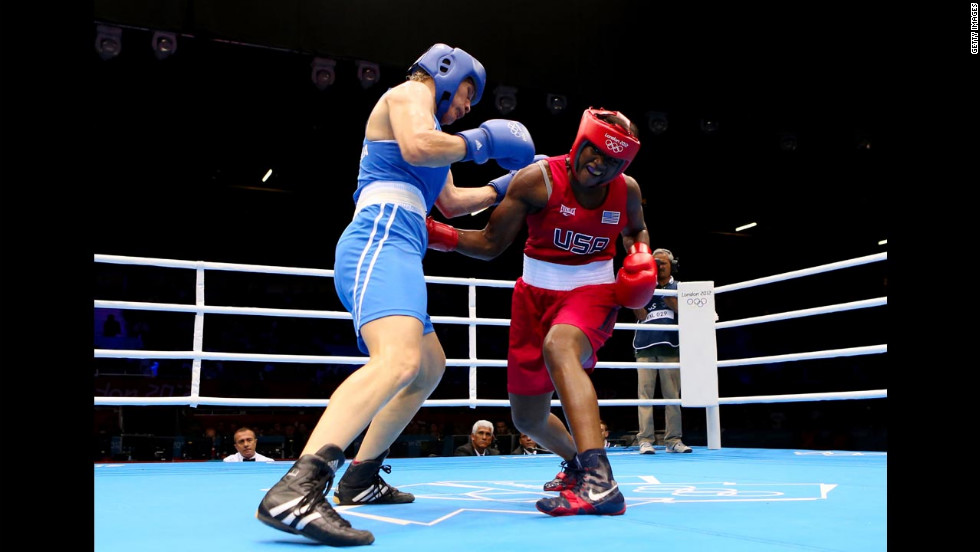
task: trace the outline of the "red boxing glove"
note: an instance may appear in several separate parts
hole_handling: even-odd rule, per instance
[[[615,297],[617,302],[626,308],[637,309],[645,307],[652,297],[657,286],[657,267],[649,245],[641,242],[636,242],[631,246],[629,255],[625,258],[622,266],[617,275],[615,286]]]
[[[431,249],[444,252],[450,252],[455,250],[457,246],[459,237],[458,231],[454,227],[434,220],[433,216],[428,216],[426,220],[426,226],[428,234],[428,248]]]

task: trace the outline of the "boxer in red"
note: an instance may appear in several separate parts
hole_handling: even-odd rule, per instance
[[[526,220],[528,228],[522,276],[517,279],[513,294],[507,372],[512,418],[517,429],[564,459],[562,472],[543,489],[559,492],[559,496],[538,500],[537,509],[550,515],[621,515],[627,507],[616,482],[601,439],[598,401],[590,376],[597,361],[597,351],[612,334],[619,309],[646,305],[657,286],[657,272],[643,215],[641,190],[635,179],[623,173],[640,148],[636,126],[621,112],[589,108],[584,113],[570,154],[545,158],[507,175],[507,192],[482,230],[457,229],[428,217],[429,248],[486,260],[495,258],[513,242]],[[571,431],[551,412],[550,403],[556,390]],[[621,236],[627,255],[617,275],[614,270],[617,236]]]

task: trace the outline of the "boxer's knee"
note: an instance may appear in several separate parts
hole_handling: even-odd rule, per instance
[[[549,332],[544,341],[542,351],[546,366],[550,372],[567,367],[581,368],[585,360],[591,356],[592,352],[588,339],[582,331],[572,326],[565,325],[562,327],[556,326]]]
[[[533,416],[526,414],[520,414],[512,413],[512,418],[515,428],[521,433],[532,435],[540,435],[542,431],[547,425],[547,420],[546,416],[543,420],[540,416]]]
[[[551,408],[550,406],[552,393],[548,393],[540,395],[529,396],[510,394],[511,408],[511,417],[515,427],[519,431],[533,436],[544,434],[548,428]]]
[[[431,391],[436,387],[443,377],[445,370],[445,358],[443,357],[441,361],[424,361],[421,365],[416,378],[412,384],[418,388]]]
[[[421,356],[419,351],[404,350],[399,354],[386,354],[376,357],[377,374],[375,378],[387,381],[389,386],[399,389],[403,388],[412,383],[418,378],[422,370],[421,365]]]
[[[421,351],[421,365],[416,380],[416,386],[423,388],[434,388],[440,381],[445,371],[446,363],[446,358],[445,353],[435,333],[433,332],[423,336]]]

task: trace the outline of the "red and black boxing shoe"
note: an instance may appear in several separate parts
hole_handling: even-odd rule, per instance
[[[618,485],[614,480],[602,481],[595,477],[591,477],[587,475],[572,489],[563,490],[557,497],[539,499],[536,503],[536,508],[540,511],[551,516],[590,515],[623,515],[626,510],[625,498],[619,490]]]
[[[574,465],[574,461],[570,463],[566,461],[561,461],[562,471],[557,474],[554,479],[544,484],[543,491],[559,492],[572,489],[577,485],[578,481],[581,477],[583,472]]]

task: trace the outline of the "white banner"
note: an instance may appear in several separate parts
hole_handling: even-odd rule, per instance
[[[681,372],[681,403],[683,407],[713,407],[719,404],[718,395],[717,352],[715,326],[716,317],[713,281],[678,282],[679,341]]]

